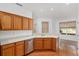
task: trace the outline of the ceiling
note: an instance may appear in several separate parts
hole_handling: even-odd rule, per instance
[[[42,17],[45,18],[50,18],[54,19],[65,18],[72,18],[77,17],[78,13],[78,6],[79,4],[77,3],[69,3],[71,4],[65,3],[20,3],[24,6],[22,7],[33,12],[33,17],[36,18]]]

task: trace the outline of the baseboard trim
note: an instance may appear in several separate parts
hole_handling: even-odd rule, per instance
[[[27,56],[31,53],[35,51],[32,51],[28,53],[23,56]]]
[[[48,49],[36,49],[33,51],[51,51],[56,52],[56,50]]]

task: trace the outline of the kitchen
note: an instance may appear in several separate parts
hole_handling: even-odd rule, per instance
[[[79,42],[78,38],[79,40],[79,22],[78,17],[79,13],[78,9],[79,5],[78,3],[72,3],[68,4],[64,3],[49,3],[51,4],[47,3],[3,3],[1,4],[0,5],[0,56],[78,56],[79,52],[78,54],[79,47],[78,46]]]

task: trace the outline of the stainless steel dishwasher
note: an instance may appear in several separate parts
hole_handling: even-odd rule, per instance
[[[33,51],[33,39],[29,39],[31,40],[28,40],[28,47],[27,51],[28,53],[32,51]]]
[[[62,55],[67,56],[77,56],[78,54],[78,50],[77,52],[78,46],[77,45],[77,41],[68,40],[60,39],[59,46],[60,46],[59,48],[60,50],[59,51],[60,55],[62,52]]]

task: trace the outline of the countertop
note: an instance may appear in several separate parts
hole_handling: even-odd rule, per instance
[[[21,36],[17,37],[5,38],[0,39],[0,45],[2,45],[12,43],[24,40],[28,40],[36,38],[58,38],[58,36],[52,35],[33,35],[29,36]]]

